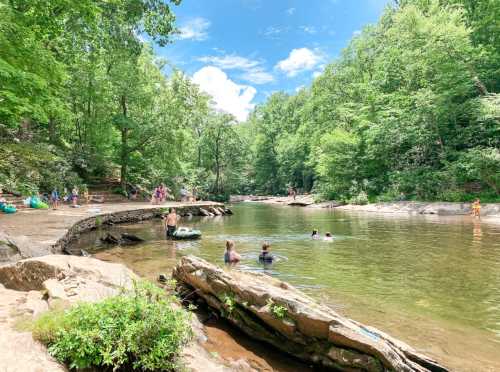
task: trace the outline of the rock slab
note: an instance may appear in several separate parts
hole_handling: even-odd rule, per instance
[[[224,270],[201,259],[193,256],[185,256],[173,271],[173,277],[180,283],[179,292],[183,295],[194,293],[220,314],[253,338],[269,343],[282,350],[303,360],[324,366],[333,370],[364,371],[447,371],[447,369],[428,357],[421,355],[409,346],[374,328],[364,325],[340,315],[331,309],[316,302],[301,292],[286,283],[262,274],[243,273],[236,270]]]

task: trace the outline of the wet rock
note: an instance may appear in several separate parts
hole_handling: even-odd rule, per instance
[[[210,207],[209,210],[213,215],[218,216],[222,215],[220,211],[216,208],[214,207]]]
[[[136,244],[144,241],[145,240],[132,234],[127,233],[117,234],[113,234],[108,232],[105,236],[100,238],[100,239],[103,243],[117,245],[127,245]]]
[[[211,215],[211,213],[207,211],[207,210],[203,208],[199,208],[199,215],[203,216],[207,216],[207,217]]]
[[[243,331],[252,337],[271,344],[284,351],[306,361],[316,363],[333,370],[398,371],[446,371],[446,369],[431,359],[419,354],[409,346],[377,330],[344,317],[327,307],[317,303],[301,292],[291,286],[268,276],[241,272],[235,270],[225,271],[201,259],[187,255],[173,271],[173,277],[185,287],[191,287],[196,294],[205,300],[208,305]]]

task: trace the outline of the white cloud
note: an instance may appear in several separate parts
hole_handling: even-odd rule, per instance
[[[315,27],[313,26],[300,26],[301,29],[306,33],[313,34],[317,33],[317,31]]]
[[[314,71],[312,75],[314,77],[312,78],[316,78],[319,77],[322,73],[322,71]]]
[[[207,19],[200,17],[196,17],[189,20],[182,25],[179,29],[180,33],[179,38],[182,39],[189,39],[197,41],[202,41],[208,39],[208,33],[207,31],[211,23]]]
[[[296,76],[300,72],[313,69],[322,61],[321,55],[316,51],[311,50],[307,48],[301,48],[297,49],[293,49],[287,58],[278,62],[276,68],[287,74],[287,76],[292,77]]]
[[[248,69],[253,68],[259,65],[259,61],[251,60],[250,59],[233,54],[229,55],[219,56],[205,56],[198,59],[202,62],[213,64],[222,69]]]
[[[268,72],[264,70],[259,68],[257,68],[247,71],[241,75],[241,78],[247,81],[251,82],[255,84],[263,84],[270,83],[274,81],[274,76]]]
[[[212,96],[216,109],[233,114],[239,121],[243,121],[247,119],[249,113],[255,106],[252,101],[257,91],[254,87],[245,85],[240,85],[229,79],[226,73],[220,69],[214,66],[205,66],[196,72],[193,76],[193,82],[199,85],[201,90]]]
[[[206,56],[199,58],[199,61],[213,65],[214,65],[223,70],[240,70],[244,72],[239,76],[245,80],[255,84],[266,84],[274,81],[273,75],[266,71],[262,64],[263,62],[259,60],[255,60],[233,54],[228,55],[218,56]]]
[[[292,7],[288,9],[287,8],[286,13],[291,16],[292,15],[295,13],[296,9],[297,8]]]
[[[301,85],[297,87],[296,86],[295,91],[297,93],[301,91],[301,90],[305,88],[305,86],[303,85]]]
[[[361,35],[362,31],[361,33],[361,30],[356,30],[353,32],[353,36],[356,37],[360,35]]]
[[[280,34],[287,32],[289,29],[288,27],[282,28],[281,27],[269,26],[262,33],[263,36],[270,39],[278,39]]]

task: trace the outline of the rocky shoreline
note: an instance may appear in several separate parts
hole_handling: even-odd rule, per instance
[[[315,202],[312,195],[297,195],[296,198],[291,197],[273,196],[245,196],[239,195],[230,197],[233,202],[254,202],[274,205],[293,206],[298,206],[310,208],[329,208],[339,210],[362,212],[421,215],[454,216],[467,216],[471,214],[471,202],[428,202],[406,201],[384,202],[361,205],[348,204],[344,204],[334,201]],[[481,217],[490,220],[498,220],[500,223],[500,203],[483,203],[481,210]]]
[[[21,211],[13,215],[0,216],[0,265],[28,258],[60,253],[64,252],[71,242],[81,234],[102,225],[110,225],[122,223],[138,222],[160,216],[167,211],[170,206],[178,209],[180,215],[190,215],[213,216],[216,212],[210,212],[211,208],[221,214],[219,209],[224,207],[222,203],[210,202],[198,202],[196,203],[167,203],[163,205],[152,205],[148,203],[130,203],[91,205],[78,208],[63,207],[57,210],[29,210]]]

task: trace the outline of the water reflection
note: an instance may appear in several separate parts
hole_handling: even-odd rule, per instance
[[[234,240],[242,259],[237,268],[244,270],[262,272],[285,280],[358,320],[372,324],[392,333],[447,363],[456,370],[500,370],[500,355],[497,350],[500,339],[500,226],[467,217],[382,215],[268,206],[251,203],[234,206],[235,215],[231,217],[183,220],[182,224],[202,230],[203,240],[191,242],[166,242],[163,238],[163,230],[160,222],[137,224],[126,227],[148,240],[147,244],[131,247],[117,247],[97,254],[100,258],[126,263],[142,275],[155,278],[160,272],[169,272],[179,255],[194,254],[222,266],[225,240]],[[271,242],[272,251],[279,259],[271,265],[259,264],[258,257],[263,241]],[[315,227],[323,237],[325,231],[331,231],[335,238],[333,243],[310,239],[310,233]]]

